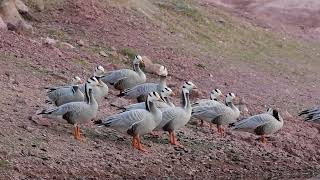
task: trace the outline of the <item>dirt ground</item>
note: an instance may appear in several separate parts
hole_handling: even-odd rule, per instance
[[[37,21],[33,22],[35,33],[31,35],[20,35],[13,32],[0,32],[0,98],[0,179],[153,179],[158,178],[189,179],[304,179],[318,176],[320,172],[320,127],[303,121],[297,114],[302,109],[313,106],[320,102],[319,75],[311,71],[301,76],[288,74],[283,71],[269,71],[242,61],[234,62],[228,59],[203,52],[195,55],[175,48],[180,39],[139,12],[126,7],[108,4],[104,7],[102,1],[96,2],[93,7],[89,1],[80,0],[78,1],[69,1],[50,7],[43,13],[36,13]],[[76,142],[72,136],[72,126],[62,121],[55,121],[39,117],[35,114],[48,106],[44,102],[46,97],[45,86],[67,83],[71,76],[77,75],[84,79],[88,78],[97,64],[104,66],[107,71],[124,67],[130,67],[130,60],[121,55],[120,51],[124,47],[132,48],[137,52],[167,66],[170,76],[168,82],[177,94],[184,80],[190,80],[200,88],[203,98],[207,97],[210,90],[217,87],[225,93],[232,92],[246,100],[249,112],[242,114],[243,117],[263,112],[269,106],[279,109],[285,121],[283,129],[269,138],[267,145],[262,145],[254,135],[227,130],[227,136],[220,139],[218,134],[211,134],[207,126],[203,128],[198,127],[194,119],[185,127],[177,131],[177,137],[186,148],[179,148],[169,145],[166,133],[158,139],[145,136],[142,142],[150,152],[146,154],[133,150],[130,146],[130,138],[108,128],[97,128],[90,124],[80,127],[86,142]],[[110,95],[99,107],[98,119],[118,112],[117,108],[110,106],[110,102],[118,102],[117,91],[110,89]],[[48,36],[57,38],[74,46],[74,48],[64,44],[46,45],[43,40]],[[99,55],[100,50],[116,53],[107,57]],[[195,65],[195,60],[202,60],[206,63],[204,68]],[[147,73],[148,81],[152,82],[157,81],[157,77]],[[304,68],[298,64],[291,64],[295,69]],[[79,45],[78,40],[84,41],[84,45]],[[122,100],[121,102],[135,102],[132,100]],[[175,102],[180,102],[176,96]],[[307,64],[311,67],[315,64]]]

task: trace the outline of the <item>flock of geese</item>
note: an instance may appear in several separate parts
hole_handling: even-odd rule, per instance
[[[70,85],[46,88],[48,99],[46,102],[54,105],[54,107],[44,110],[39,113],[45,117],[50,118],[61,118],[74,125],[74,138],[81,141],[79,125],[87,123],[96,118],[99,105],[105,98],[108,94],[108,85],[120,91],[118,97],[136,98],[138,103],[129,105],[122,108],[123,112],[95,121],[98,127],[108,127],[116,130],[122,133],[132,136],[132,147],[142,151],[146,151],[142,146],[140,142],[140,137],[146,134],[158,135],[156,132],[165,131],[169,134],[169,143],[173,145],[182,146],[177,140],[175,134],[176,130],[185,126],[191,118],[196,118],[200,120],[202,126],[204,121],[210,124],[210,129],[212,132],[212,125],[216,125],[220,136],[223,137],[225,132],[224,127],[227,126],[233,130],[244,131],[256,134],[261,136],[261,142],[266,143],[266,136],[275,133],[283,127],[283,119],[277,110],[270,108],[265,112],[237,121],[240,115],[239,109],[235,106],[233,102],[236,97],[234,93],[230,93],[226,94],[224,102],[219,101],[219,97],[222,96],[222,92],[218,89],[211,90],[209,99],[201,99],[191,104],[189,96],[193,89],[198,88],[192,82],[188,81],[183,84],[181,88],[181,103],[178,107],[170,101],[171,97],[175,93],[166,85],[166,79],[168,72],[164,66],[161,66],[159,76],[160,80],[156,83],[146,83],[146,76],[139,65],[144,63],[142,57],[138,55],[133,59],[133,69],[121,69],[105,73],[104,69],[101,65],[96,67],[93,75],[84,84],[79,77],[74,77]],[[320,123],[320,107],[307,110],[303,111],[298,115],[307,115],[306,120]]]

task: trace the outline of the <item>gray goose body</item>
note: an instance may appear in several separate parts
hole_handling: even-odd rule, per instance
[[[240,121],[230,124],[231,128],[231,129],[241,131],[249,132],[257,135],[261,135],[261,141],[265,143],[265,135],[269,135],[274,133],[280,130],[283,126],[283,120],[281,116],[279,115],[278,111],[269,108],[267,112],[249,117]]]
[[[191,105],[193,110],[194,111],[196,112],[197,111],[203,107],[208,106],[212,106],[216,105],[220,103],[218,99],[222,94],[220,90],[219,89],[215,89],[211,91],[210,95],[210,99],[202,99],[197,101]],[[200,119],[200,126],[203,126],[205,120],[201,119],[201,116],[192,115],[192,117],[194,117]]]
[[[305,121],[311,122],[315,123],[320,124],[320,106],[318,107],[316,107],[302,111],[299,114],[299,116],[305,116]]]
[[[140,63],[143,63],[141,56],[137,55],[133,61],[133,70],[127,69],[123,69],[112,71],[105,75],[102,79],[103,82],[114,86],[115,89],[122,91],[126,89],[131,88],[146,81],[146,77],[144,73],[140,68]]]
[[[191,117],[191,111],[192,111],[190,102],[189,98],[189,94],[191,90],[195,87],[193,83],[189,82],[186,82],[182,88],[182,90],[181,107],[172,107],[164,109],[163,108],[162,115],[162,120],[159,124],[155,129],[155,130],[159,130],[168,131],[169,133],[169,142],[174,145],[179,145],[176,140],[175,137],[174,131],[186,125],[190,119]]]
[[[56,104],[54,105],[59,106],[66,103],[71,102],[79,101],[83,101],[84,97],[84,96],[79,89],[77,84],[80,83],[81,83],[81,79],[77,76],[73,78],[71,82],[71,85],[62,86],[50,87],[46,87],[47,91],[48,100],[45,102]]]
[[[160,110],[166,108],[170,107],[174,107],[174,104],[170,102],[169,98],[170,94],[172,94],[173,91],[170,88],[166,87],[160,93],[160,97],[162,101],[156,101],[154,102],[156,107],[160,109]],[[145,102],[140,102],[142,103],[137,103],[126,106],[124,108],[125,111],[130,111],[136,109],[146,109],[146,105]]]
[[[53,116],[60,117],[65,120],[70,124],[76,125],[75,133],[75,137],[76,139],[80,139],[80,130],[77,125],[87,123],[91,120],[95,118],[97,113],[98,107],[98,105],[94,98],[92,94],[92,89],[90,89],[88,84],[86,84],[86,91],[85,93],[86,97],[86,101],[80,102],[72,102],[64,104],[55,108],[50,109],[42,111],[42,112],[38,114],[41,114]]]
[[[202,106],[196,109],[192,109],[192,115],[197,116],[195,117],[200,117],[201,119],[213,124],[216,124],[219,132],[221,132],[220,133],[222,137],[224,133],[224,129],[221,126],[230,124],[236,122],[238,117],[240,116],[240,112],[238,108],[233,104],[232,99],[236,97],[234,95],[233,93],[229,93],[226,97],[226,105],[222,103],[219,102],[209,106]]]
[[[162,66],[159,74],[160,79],[159,83],[145,83],[137,85],[131,88],[126,89],[118,96],[123,96],[131,98],[138,98],[138,102],[144,102],[145,100],[146,95],[151,92],[158,92],[160,95],[161,90],[167,87],[166,82],[166,78],[168,73],[166,68],[163,66]]]
[[[160,99],[160,97],[157,92],[153,92],[148,95],[146,103],[146,109],[137,109],[120,113],[112,116],[108,117],[96,122],[96,124],[103,125],[114,129],[118,131],[128,135],[133,136],[133,142],[132,144],[134,148],[144,151],[140,143],[139,137],[145,134],[149,133],[158,125],[162,118],[162,114],[160,110],[155,106],[154,102]],[[138,144],[135,144],[135,139]]]

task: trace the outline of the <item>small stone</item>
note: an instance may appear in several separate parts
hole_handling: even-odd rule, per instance
[[[45,44],[47,45],[54,46],[58,41],[49,37],[47,37],[44,41]]]
[[[107,52],[101,51],[100,50],[99,54],[104,57],[108,57],[109,56],[105,53]]]
[[[80,39],[80,40],[77,41],[77,44],[80,46],[84,46],[85,45],[84,41]]]

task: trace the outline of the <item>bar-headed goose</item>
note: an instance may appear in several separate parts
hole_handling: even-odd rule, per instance
[[[160,95],[156,92],[152,92],[148,94],[146,104],[146,109],[137,109],[120,113],[103,119],[95,122],[97,124],[100,126],[110,127],[125,134],[127,134],[133,137],[132,142],[133,148],[143,151],[145,151],[142,146],[140,142],[140,136],[149,133],[158,125],[162,118],[161,111],[155,106],[154,102],[160,99]]]
[[[38,114],[48,115],[57,117],[61,117],[69,123],[74,125],[74,135],[75,139],[80,140],[80,127],[77,125],[90,122],[90,120],[94,119],[96,116],[98,108],[98,105],[94,98],[92,93],[92,89],[89,86],[89,84],[85,84],[85,91],[86,101],[80,102],[72,102],[64,104],[58,107],[46,110],[44,110]]]
[[[222,128],[223,125],[227,125],[231,123],[234,123],[240,115],[240,111],[239,110],[233,103],[233,99],[235,99],[235,97],[234,93],[228,93],[226,96],[225,103],[227,104],[220,103],[216,103],[209,106],[200,106],[199,108],[195,109],[192,110],[192,115],[199,117],[204,120],[210,123],[218,125],[217,126],[219,134],[220,132],[221,137],[223,137],[224,133],[224,128]]]
[[[173,92],[169,87],[165,87],[160,93],[160,97],[162,101],[156,101],[154,102],[157,108],[161,109],[170,107],[174,107],[174,105],[171,101],[170,103],[169,96],[174,93]],[[142,103],[137,103],[133,104],[123,107],[124,109],[124,111],[128,111],[136,109],[146,109],[146,105],[145,102],[140,102]]]
[[[76,76],[71,79],[70,85],[61,86],[49,87],[45,87],[46,90],[47,88],[47,92],[48,100],[45,101],[48,103],[52,103],[58,106],[63,104],[63,103],[60,97],[63,96],[65,96],[77,94],[78,89],[77,85],[81,84],[82,82],[81,78],[77,76]],[[82,101],[83,99],[83,93],[82,95]],[[81,100],[81,96],[79,99]],[[64,103],[67,103],[67,99],[66,102]]]
[[[139,55],[135,56],[135,57],[133,61],[133,70],[127,69],[122,69],[109,72],[107,75],[102,78],[102,81],[109,84],[114,86],[115,89],[120,90],[120,92],[121,92],[126,89],[133,87],[146,81],[146,77],[144,73],[140,68],[140,63],[144,63],[142,57]]]
[[[210,99],[202,99],[197,101],[191,105],[195,112],[196,110],[197,112],[197,109],[204,106],[208,106],[212,105],[216,103],[219,103],[219,99],[218,99],[222,94],[221,90],[217,89],[215,89],[210,92]],[[196,118],[200,119],[200,126],[203,126],[204,121],[199,117],[192,115],[192,117],[196,117]]]
[[[305,121],[316,123],[320,124],[320,106],[318,107],[316,107],[302,111],[299,114],[299,116],[305,115]]]
[[[283,126],[283,119],[280,115],[278,111],[270,108],[268,108],[267,112],[249,117],[240,121],[230,124],[229,127],[234,130],[243,131],[253,133],[261,136],[261,142],[266,144],[266,140],[265,135],[269,135],[274,133],[280,130]]]
[[[183,85],[182,90],[181,107],[173,107],[167,108],[162,111],[162,120],[159,125],[155,128],[156,131],[161,130],[169,132],[169,140],[170,144],[175,145],[181,146],[176,140],[175,134],[174,131],[186,125],[190,119],[191,115],[191,111],[192,111],[190,102],[189,98],[189,94],[192,89],[197,87],[191,82],[189,81]]]
[[[166,82],[166,78],[168,74],[167,68],[163,66],[161,66],[159,74],[160,79],[159,83],[146,83],[140,84],[131,88],[129,88],[123,91],[119,96],[123,96],[131,98],[137,98],[138,102],[143,102],[145,101],[145,97],[148,93],[152,92],[156,92],[160,93],[163,88],[167,87]]]

